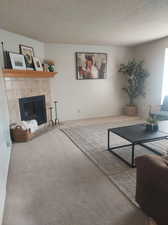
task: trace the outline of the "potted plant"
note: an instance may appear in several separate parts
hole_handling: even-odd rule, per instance
[[[146,130],[151,132],[159,130],[158,129],[158,120],[155,118],[151,116],[149,116],[146,121]]]
[[[127,94],[129,98],[129,104],[126,106],[125,111],[128,116],[135,116],[137,113],[137,107],[134,102],[135,98],[136,98],[139,96],[145,96],[144,86],[146,78],[150,75],[149,74],[143,67],[143,61],[137,61],[134,59],[125,64],[121,64],[119,70],[126,78],[127,82],[127,84],[123,89]]]
[[[50,71],[48,72],[54,72],[55,70],[55,64],[53,60],[44,60],[44,65],[47,65],[48,68],[46,68]]]
[[[145,123],[146,127],[146,130],[152,132],[154,131],[158,131],[159,126],[158,125],[158,121],[157,117],[151,114],[151,105],[149,109],[148,118],[147,118]]]

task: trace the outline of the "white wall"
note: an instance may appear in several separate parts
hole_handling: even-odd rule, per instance
[[[3,211],[5,199],[6,191],[6,186],[8,170],[9,160],[10,156],[10,152],[9,139],[8,131],[9,129],[9,125],[8,110],[4,88],[3,79],[4,78],[0,77],[0,223],[1,225],[3,215]],[[4,40],[5,49],[11,51],[15,52],[19,52],[19,44],[23,44],[28,45],[33,47],[35,52],[35,55],[41,59],[45,58],[44,57],[44,44],[38,41],[30,39],[20,35],[5,31],[0,29],[0,42]],[[1,63],[0,67],[2,66],[3,68],[3,62],[2,53],[0,50],[0,63]]]
[[[0,74],[0,225],[2,222],[3,212],[5,199],[6,191],[6,184],[7,180],[8,168],[10,156],[11,144],[9,134],[9,117],[8,113],[7,102],[4,87],[4,83],[3,78],[1,75],[3,74]]]
[[[141,59],[145,61],[145,67],[148,71],[150,74],[150,76],[147,81],[146,86],[146,97],[144,98],[138,98],[137,102],[139,106],[139,111],[140,115],[146,117],[149,109],[149,105],[160,105],[161,101],[162,93],[162,86],[163,78],[164,64],[165,50],[168,46],[168,38],[164,38],[157,41],[154,41],[150,43],[138,46],[134,48],[134,54],[137,59]]]
[[[42,61],[44,58],[44,54],[45,56],[44,49],[44,44],[41,42],[28,38],[24,36],[13,33],[0,29],[0,42],[2,42],[3,40],[5,49],[6,50],[14,52],[19,53],[19,44],[22,44],[30,46],[34,48],[35,56],[41,59]],[[1,64],[3,67],[2,59],[1,57]]]
[[[117,115],[121,114],[122,108],[126,101],[123,93],[121,89],[122,87],[122,75],[117,72],[120,64],[128,61],[131,56],[132,51],[128,48],[116,47],[94,46],[78,45],[67,45],[49,44],[45,44],[45,50],[46,58],[53,59],[56,65],[56,70],[58,71],[58,75],[53,79],[51,79],[52,97],[53,100],[58,100],[59,102],[58,106],[59,114],[59,118],[62,120],[70,120],[83,118],[98,117],[113,115]],[[108,78],[101,80],[76,80],[75,61],[75,52],[83,52],[100,52],[108,54],[108,59],[107,72]]]

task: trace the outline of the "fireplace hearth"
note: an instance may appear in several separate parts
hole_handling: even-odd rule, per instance
[[[38,125],[40,125],[47,122],[46,110],[45,97],[44,95],[39,95],[41,96],[35,96],[31,97],[21,98],[19,100],[20,112],[21,120],[24,121],[22,120],[26,121],[34,119],[37,121]]]

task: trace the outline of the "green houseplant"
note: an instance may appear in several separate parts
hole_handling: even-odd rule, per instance
[[[136,115],[137,111],[137,108],[134,102],[135,99],[140,96],[145,96],[145,90],[144,86],[146,78],[150,75],[149,74],[143,67],[144,62],[142,61],[136,61],[135,59],[131,59],[127,64],[121,64],[119,70],[119,72],[123,74],[125,76],[127,83],[125,87],[123,87],[123,89],[127,94],[129,98],[129,103],[126,107],[126,114],[132,116]]]
[[[152,131],[157,131],[158,129],[158,120],[152,116],[150,114],[146,121],[146,130],[151,132]]]

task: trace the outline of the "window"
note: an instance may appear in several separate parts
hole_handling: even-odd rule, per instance
[[[166,48],[165,50],[165,54],[164,69],[163,79],[162,90],[162,96],[161,103],[162,103],[165,96],[168,95],[168,48]]]

